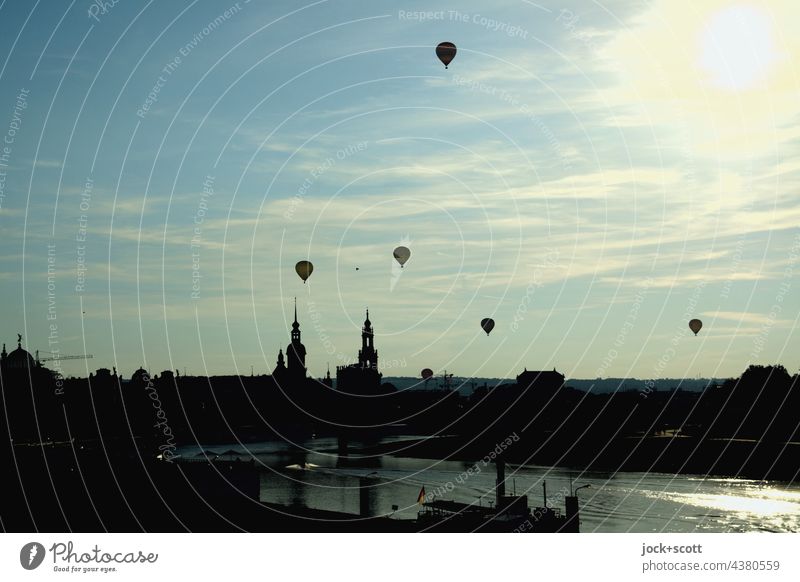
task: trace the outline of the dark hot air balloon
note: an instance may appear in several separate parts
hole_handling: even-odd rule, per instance
[[[494,327],[495,323],[493,319],[489,318],[482,319],[480,324],[482,329],[486,332],[487,336],[488,336]]]
[[[457,51],[456,45],[450,42],[441,42],[436,48],[436,54],[440,61],[444,64],[447,70],[449,63],[455,58]]]
[[[314,268],[312,263],[306,260],[302,260],[296,263],[295,269],[297,274],[303,281],[305,283],[312,273]]]
[[[403,266],[411,256],[411,251],[407,247],[403,246],[399,246],[393,250],[393,255],[402,268]]]
[[[701,329],[703,325],[701,320],[697,319],[693,319],[689,321],[689,327],[691,330],[695,335],[696,336]]]
[[[432,377],[433,376],[433,372],[430,368],[426,368],[421,371],[421,377],[426,380]]]

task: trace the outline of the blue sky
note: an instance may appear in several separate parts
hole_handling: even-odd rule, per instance
[[[558,369],[571,377],[636,376],[646,378],[738,375],[748,363],[783,363],[796,372],[800,229],[799,41],[793,28],[800,11],[793,2],[669,1],[440,3],[404,2],[194,2],[97,4],[6,1],[0,7],[0,133],[10,140],[1,169],[0,225],[5,243],[0,260],[4,338],[10,348],[19,330],[29,349],[94,354],[94,360],[62,362],[64,374],[84,375],[98,366],[116,366],[126,377],[139,366],[201,374],[271,371],[279,348],[286,346],[295,295],[312,375],[356,357],[365,307],[369,306],[385,374],[413,376],[424,366],[463,375],[513,377],[523,369]],[[448,39],[460,51],[448,70],[439,63],[432,48]],[[311,259],[316,269],[306,286],[293,272],[297,260]],[[392,249],[404,243],[413,255],[402,271],[392,259]],[[485,316],[498,322],[489,338],[478,327]],[[705,322],[697,338],[686,327],[692,316]]]

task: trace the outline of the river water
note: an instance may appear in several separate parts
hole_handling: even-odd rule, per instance
[[[542,506],[545,482],[549,507],[564,509],[564,497],[572,487],[590,486],[579,491],[582,532],[749,532],[753,531],[800,532],[800,485],[723,477],[623,472],[612,474],[556,467],[508,465],[506,472],[506,494],[528,495],[530,506]],[[355,514],[359,512],[361,487],[367,487],[368,503],[373,513],[403,519],[414,519],[419,508],[417,500],[423,486],[427,496],[485,505],[494,501],[495,465],[481,462],[444,461],[394,456],[368,457],[342,457],[328,451],[336,451],[336,440],[323,438],[300,443],[267,442],[232,445],[184,446],[178,452],[185,458],[195,458],[205,453],[221,455],[222,459],[256,460],[262,466],[261,501],[283,504],[300,503],[308,507]],[[402,440],[410,437],[390,437],[381,441]]]

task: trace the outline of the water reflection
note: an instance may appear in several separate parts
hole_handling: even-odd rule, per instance
[[[543,484],[546,480],[549,506],[562,508],[572,479],[576,485],[592,484],[580,494],[582,532],[614,532],[769,531],[800,532],[800,486],[731,478],[709,478],[651,473],[604,473],[535,466],[520,466],[507,469],[507,492],[528,495],[531,505],[542,505]],[[339,456],[336,439],[318,439],[313,442],[290,446],[274,442],[257,443],[242,447],[220,446],[203,448],[258,461],[262,465],[261,497],[263,501],[288,505],[298,503],[312,508],[356,514],[365,510],[374,515],[390,515],[399,519],[414,519],[418,510],[417,497],[421,487],[440,498],[484,505],[494,500],[495,468],[490,464],[394,457]],[[179,452],[187,457],[196,457],[201,447],[185,447]],[[363,487],[368,495],[359,496]]]

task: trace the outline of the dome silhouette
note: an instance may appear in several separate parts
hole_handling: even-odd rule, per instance
[[[7,354],[5,354],[5,345],[3,349],[3,367],[8,370],[15,369],[32,369],[37,366],[36,361],[31,354],[21,347],[21,341],[22,337],[18,333],[18,347],[14,350]]]

